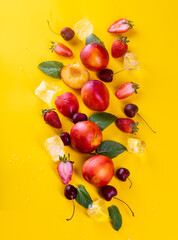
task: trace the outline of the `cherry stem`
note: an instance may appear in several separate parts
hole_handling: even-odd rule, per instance
[[[141,115],[137,113],[138,116],[143,120],[153,133],[156,133],[150,126],[141,116]]]
[[[62,134],[62,131],[61,130],[57,128],[60,134]]]
[[[134,213],[128,204],[122,200],[118,198],[114,197],[114,199],[118,200],[125,204],[129,209],[131,211],[133,218],[135,216]]]
[[[127,179],[130,181],[130,185],[129,190],[132,186],[132,180],[131,182],[130,178]]]
[[[69,221],[73,218],[75,211],[75,204],[72,196],[73,209],[73,212],[71,217],[68,219],[65,220]]]
[[[125,70],[126,69],[123,69],[119,71],[114,73],[113,75],[114,75],[121,72]]]
[[[57,35],[61,35],[61,34],[54,32],[50,25],[49,20],[47,20],[48,25],[50,29],[53,33]]]

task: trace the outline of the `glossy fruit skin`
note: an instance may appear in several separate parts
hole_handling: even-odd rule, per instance
[[[72,185],[68,184],[65,188],[64,190],[64,194],[67,199],[71,200],[76,198],[78,193],[77,189]]]
[[[85,180],[90,183],[98,187],[102,187],[108,184],[111,180],[113,176],[114,172],[114,165],[112,161],[109,157],[102,155],[95,155],[87,160],[84,164],[82,169],[82,173]]]
[[[96,42],[93,42],[93,43],[86,45],[82,50],[80,54],[80,57],[82,62],[85,67],[92,71],[99,71],[106,68],[109,62],[109,56],[108,52],[105,47],[101,44]]]
[[[66,132],[63,132],[60,136],[60,137],[62,140],[65,146],[67,146],[71,145],[70,134]]]
[[[104,111],[108,108],[109,104],[109,92],[105,84],[98,80],[93,80],[89,81],[82,87],[81,92],[81,97],[85,105],[90,109],[97,111]]]
[[[55,111],[48,109],[50,110],[46,109],[44,110],[43,111],[43,112],[46,111],[45,115],[44,113],[44,118],[45,122],[53,127],[58,128],[60,129],[62,126],[62,125],[59,118],[57,113]]]
[[[67,184],[71,181],[73,172],[73,166],[72,162],[68,161],[65,162],[61,161],[60,161],[57,166],[57,170],[59,174],[59,176],[60,176],[63,183],[64,184],[66,185]]]
[[[130,173],[128,169],[124,168],[119,168],[116,172],[116,176],[117,176],[119,180],[124,181],[128,180],[127,179],[130,175]]]
[[[110,185],[105,185],[107,186],[102,187],[101,192],[103,197],[106,201],[110,201],[113,197],[117,195],[117,191],[115,187],[114,189],[114,187]]]
[[[55,53],[61,56],[66,57],[72,57],[73,55],[73,53],[68,47],[61,43],[53,43],[53,46],[51,48],[52,52],[54,51]]]
[[[112,70],[110,69],[105,69],[101,70],[98,74],[98,78],[103,81],[106,82],[112,82],[113,78],[113,74],[114,74]]]
[[[102,140],[102,133],[100,129],[95,123],[88,121],[80,121],[73,126],[70,133],[71,142],[72,146],[80,152],[85,153],[89,153],[95,150],[101,144]]]
[[[139,109],[137,105],[133,104],[127,104],[124,109],[124,111],[127,117],[132,118],[135,116]]]
[[[72,118],[73,123],[76,124],[78,122],[83,121],[87,121],[88,119],[87,115],[83,113],[75,113]]]
[[[123,40],[118,39],[114,41],[111,48],[111,53],[113,58],[117,58],[121,57],[127,52],[128,48],[128,47],[127,43],[122,41]]]
[[[77,99],[75,95],[74,94],[70,92],[67,92],[59,96],[56,96],[55,100],[55,104],[59,112],[65,116],[69,118],[72,118],[73,114],[77,112],[78,112],[79,108],[79,104]]]
[[[61,37],[62,36],[64,40],[68,41],[72,39],[74,37],[75,33],[71,28],[67,27],[66,27],[62,29],[60,33],[61,33]]]
[[[134,133],[136,132],[136,128],[135,130],[134,127],[135,126],[137,126],[135,122],[131,119],[127,118],[119,118],[116,120],[116,124],[118,128],[122,131],[126,133]],[[134,125],[133,126],[132,126],[130,125]]]

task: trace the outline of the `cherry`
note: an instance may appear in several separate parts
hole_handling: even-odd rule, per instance
[[[128,179],[130,182],[130,187],[129,187],[130,189],[132,185],[132,181],[128,178],[130,175],[130,173],[128,169],[124,168],[119,168],[116,172],[116,176],[117,176],[119,180],[124,181],[126,181]]]
[[[69,146],[71,143],[70,138],[70,134],[66,132],[63,132],[60,136],[60,137],[62,140],[65,146]]]
[[[80,121],[86,121],[88,118],[86,114],[80,113],[74,113],[73,117],[72,115],[72,120],[74,124]]]
[[[150,126],[141,116],[142,115],[138,114],[138,110],[139,110],[138,106],[134,104],[127,104],[124,109],[124,111],[126,115],[127,116],[131,118],[133,118],[136,114],[143,120],[153,133],[156,133]]]
[[[72,200],[73,204],[73,211],[72,215],[69,219],[65,219],[68,221],[72,219],[74,215],[75,211],[75,205],[74,200],[77,196],[78,191],[77,190],[74,186],[69,184],[69,185],[66,186],[64,190],[64,194],[65,196],[68,200]]]
[[[53,31],[49,23],[49,21],[47,21],[49,27],[52,32],[57,35],[61,35],[62,36],[64,40],[68,41],[72,39],[74,37],[75,33],[71,28],[67,27],[63,28],[60,33],[60,34]]]
[[[105,82],[111,82],[113,79],[113,74],[114,74],[112,70],[110,69],[104,69],[102,70],[98,73],[98,75],[99,79]]]
[[[61,32],[61,36],[62,36],[64,40],[68,41],[72,39],[74,37],[75,33],[71,28],[67,27],[66,27],[62,29]]]
[[[113,198],[122,202],[123,203],[128,207],[132,214],[133,217],[134,215],[134,213],[130,207],[127,203],[120,199],[115,197],[117,195],[117,191],[116,188],[110,185],[107,185],[101,188],[101,192],[103,197],[106,201],[109,201]]]
[[[113,79],[113,75],[114,75],[120,72],[126,70],[124,69],[122,70],[114,73],[111,69],[105,69],[101,70],[98,74],[98,78],[103,81],[106,82],[111,82]]]

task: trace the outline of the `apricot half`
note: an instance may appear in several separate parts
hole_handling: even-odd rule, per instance
[[[85,67],[79,63],[74,63],[67,66],[64,66],[61,71],[61,76],[64,82],[70,87],[74,89],[81,89],[84,84],[88,81],[90,77],[89,73]]]

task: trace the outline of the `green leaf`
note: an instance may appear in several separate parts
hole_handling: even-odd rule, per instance
[[[103,45],[104,47],[104,44],[95,34],[91,33],[86,39],[85,43],[86,45],[90,44],[94,42],[97,42]]]
[[[107,156],[112,159],[113,158],[117,157],[120,154],[127,150],[127,148],[123,145],[117,142],[109,140],[105,140],[107,141],[103,141],[96,150],[96,153],[99,154]]]
[[[58,78],[60,79],[61,78],[61,74],[60,73],[63,66],[64,66],[63,63],[56,61],[47,61],[40,63],[38,66],[39,69],[44,73],[49,76],[57,79]]]
[[[113,228],[117,231],[121,228],[122,224],[122,217],[120,213],[118,208],[116,207],[118,206],[113,205],[110,207],[108,207],[109,216],[110,216],[113,226]]]
[[[78,185],[77,191],[78,189],[77,197],[75,199],[80,205],[86,208],[89,208],[87,207],[93,203],[93,202],[89,194],[86,190],[84,186],[82,185]]]
[[[103,112],[99,112],[95,113],[89,117],[89,121],[91,121],[98,125],[101,130],[102,131],[111,124],[118,119],[117,118],[117,117],[109,113]]]

